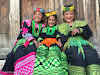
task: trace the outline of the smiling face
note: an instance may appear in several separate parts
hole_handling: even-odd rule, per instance
[[[74,15],[74,11],[67,11],[63,13],[65,14],[62,16],[64,16],[64,20],[68,23],[74,22],[73,21],[75,17]]]
[[[55,25],[56,23],[56,17],[54,16],[50,16],[48,19],[48,25],[51,27]]]
[[[35,22],[35,23],[39,23],[42,19],[42,15],[43,16],[41,12],[37,11],[34,13],[34,18],[33,18]]]

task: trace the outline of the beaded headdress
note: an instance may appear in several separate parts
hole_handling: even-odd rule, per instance
[[[71,5],[65,5],[62,7],[63,11],[71,11],[75,10],[75,8],[73,4],[69,4]]]
[[[45,14],[47,17],[58,14],[56,12],[56,11],[47,10],[49,11],[45,13],[47,14]]]
[[[35,8],[32,10],[37,11],[38,11],[42,13],[45,13],[45,10],[42,8]]]

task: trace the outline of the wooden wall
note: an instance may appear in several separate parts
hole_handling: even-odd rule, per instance
[[[33,13],[33,8],[41,8],[48,9],[49,7],[49,0],[21,0],[21,19],[23,20],[28,19],[32,19]]]
[[[21,0],[21,20],[30,19],[32,18],[33,12],[33,8],[43,8],[47,11],[49,9],[53,10],[57,10],[57,11],[59,15],[60,18],[61,14],[61,2],[63,5],[63,0]]]

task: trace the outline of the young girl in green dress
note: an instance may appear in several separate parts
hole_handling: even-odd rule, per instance
[[[72,5],[65,5],[63,8],[63,13],[64,21],[66,21],[62,24],[58,25],[58,29],[61,34],[63,34],[64,38],[63,36],[61,41],[63,42],[64,46],[65,53],[68,57],[69,69],[68,67],[70,74],[71,75],[100,75],[100,60],[98,56],[97,52],[94,47],[88,40],[92,35],[92,31],[90,29],[88,25],[85,21],[75,20],[75,10],[74,5],[70,4]]]
[[[67,69],[66,54],[65,56],[63,52],[61,52],[61,44],[59,34],[57,30],[56,23],[57,25],[57,18],[56,11],[52,11],[47,13],[46,12],[47,20],[47,24],[46,26],[48,27],[43,28],[40,34],[40,38],[38,40],[40,45],[38,49],[37,50],[35,65],[34,71],[34,75],[68,75]]]

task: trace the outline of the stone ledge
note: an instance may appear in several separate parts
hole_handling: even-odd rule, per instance
[[[1,70],[5,62],[5,60],[0,60],[0,70]]]

